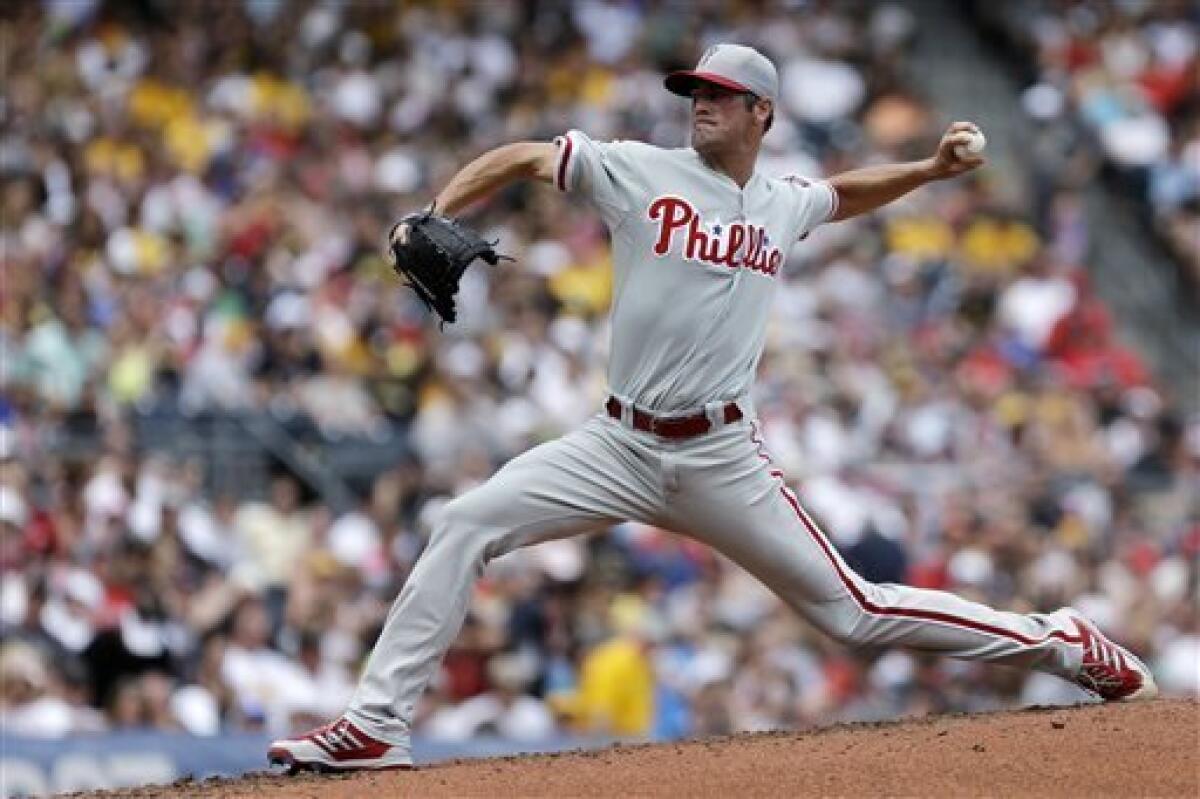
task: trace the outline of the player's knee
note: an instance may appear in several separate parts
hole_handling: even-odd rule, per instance
[[[864,643],[854,624],[842,622],[830,626],[825,631],[831,638],[839,644],[847,648],[853,649],[862,646]]]
[[[485,509],[480,509],[469,492],[453,500],[443,507],[436,516],[430,541],[432,545],[451,548],[455,551],[486,561],[491,559],[495,540],[502,532],[490,518]]]
[[[454,499],[445,505],[436,515],[430,543],[435,541],[457,546],[463,546],[469,541],[477,527],[477,523],[471,510],[468,502],[464,502],[465,496]]]
[[[871,643],[869,633],[870,625],[866,623],[865,612],[857,603],[849,601],[829,607],[829,611],[821,620],[821,628],[828,636],[841,645],[852,649],[864,647]]]

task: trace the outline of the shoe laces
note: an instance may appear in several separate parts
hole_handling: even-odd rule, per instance
[[[355,734],[354,728],[344,719],[340,719],[313,731],[310,735],[313,739],[335,751],[357,749],[362,748],[364,745]]]
[[[1120,649],[1097,632],[1081,625],[1081,629],[1086,630],[1083,638],[1084,656],[1079,675],[1079,682],[1085,687],[1102,694],[1112,690],[1125,687],[1128,681],[1126,675],[1129,669]]]

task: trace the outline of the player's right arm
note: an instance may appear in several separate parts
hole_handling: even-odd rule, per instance
[[[436,211],[442,215],[452,216],[471,204],[517,181],[533,179],[552,184],[559,150],[554,143],[531,142],[517,142],[496,148],[481,155],[459,171],[436,197]]]

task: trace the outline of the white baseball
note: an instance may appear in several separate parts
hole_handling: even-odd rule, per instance
[[[962,160],[972,155],[976,155],[982,152],[986,145],[986,139],[981,131],[975,130],[973,131],[966,131],[970,138],[965,144],[956,145],[954,151],[956,156]]]

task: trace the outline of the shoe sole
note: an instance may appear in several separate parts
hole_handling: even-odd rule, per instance
[[[352,763],[328,763],[321,761],[313,761],[299,760],[291,753],[285,750],[274,749],[268,751],[268,764],[273,767],[282,767],[286,776],[293,776],[303,772],[326,774],[357,771],[394,771],[411,770],[415,767],[411,764],[390,764],[377,766],[367,765],[359,765]]]

